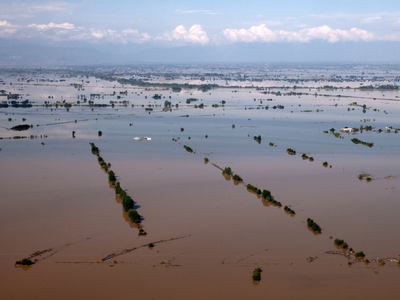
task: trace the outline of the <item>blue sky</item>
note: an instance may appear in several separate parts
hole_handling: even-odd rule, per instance
[[[51,44],[112,45],[152,45],[172,47],[181,46],[224,46],[234,44],[309,44],[315,42],[322,42],[330,44],[341,43],[361,43],[400,42],[400,1],[383,0],[379,1],[317,1],[313,0],[303,1],[286,0],[276,1],[212,1],[208,0],[196,1],[157,1],[153,0],[141,1],[119,1],[97,0],[75,1],[41,1],[3,0],[0,6],[0,39],[13,39]]]

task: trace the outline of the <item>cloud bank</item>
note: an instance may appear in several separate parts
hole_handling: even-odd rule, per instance
[[[173,33],[167,36],[169,36],[168,40],[174,40],[200,44],[205,44],[209,43],[209,39],[206,32],[203,29],[201,25],[195,24],[188,30],[182,25],[177,26],[172,32]]]
[[[51,22],[47,24],[38,24],[34,23],[25,26],[15,25],[6,20],[0,20],[0,38],[12,38],[24,40],[30,39],[43,40],[55,42],[81,41],[91,43],[113,43],[117,44],[140,43],[156,43],[167,44],[175,46],[188,45],[203,45],[212,44],[216,45],[230,43],[307,43],[318,40],[330,43],[347,42],[357,42],[361,41],[365,42],[380,41],[400,41],[400,32],[373,32],[355,27],[347,30],[332,28],[326,25],[315,27],[307,27],[296,31],[282,30],[273,30],[269,28],[264,24],[240,29],[228,28],[221,31],[220,33],[209,36],[200,24],[194,24],[188,29],[183,25],[179,25],[173,30],[151,36],[145,32],[141,32],[136,29],[128,28],[121,30],[90,28],[80,27],[68,22],[60,23]]]
[[[146,33],[141,33],[135,29],[126,29],[119,31],[107,29],[105,30],[101,30],[93,28],[87,29],[82,27],[78,27],[71,23],[66,22],[57,24],[58,23],[51,22],[47,24],[30,24],[26,26],[19,26],[13,25],[7,21],[0,21],[0,37],[8,37],[20,39],[35,39],[39,38],[55,42],[66,41],[82,41],[94,43],[103,42],[110,42],[126,44],[129,43],[142,43],[151,40],[151,37]]]
[[[318,27],[306,28],[299,31],[273,30],[267,28],[264,23],[258,26],[253,26],[248,29],[226,29],[222,31],[225,38],[232,42],[265,42],[263,43],[272,42],[298,42],[303,43],[310,42],[314,40],[324,40],[333,43],[341,41],[371,41],[374,39],[374,35],[368,31],[356,28],[353,28],[349,30],[333,29],[326,25]]]

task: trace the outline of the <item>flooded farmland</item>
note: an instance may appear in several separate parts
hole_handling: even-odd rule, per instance
[[[0,75],[0,159],[1,163],[0,262],[1,295],[6,299],[34,298],[101,299],[139,297],[143,299],[245,299],[249,298],[296,299],[335,299],[339,297],[395,299],[400,271],[400,241],[398,235],[400,207],[400,121],[400,70],[394,66],[302,66],[169,67],[144,66],[136,68],[95,70],[4,70]],[[261,282],[251,280],[254,268],[262,268]],[[124,195],[128,195],[135,203],[125,209]],[[25,266],[15,263],[25,258],[34,264]],[[319,225],[321,233],[315,232],[308,219]],[[140,221],[133,221],[131,211],[140,214]],[[108,177],[110,169],[115,175],[115,183]],[[232,172],[221,174],[226,167]],[[90,143],[98,148],[97,155]],[[119,194],[116,186],[125,192]]]

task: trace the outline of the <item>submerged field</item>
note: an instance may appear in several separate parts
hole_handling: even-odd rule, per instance
[[[396,90],[361,90],[359,82],[343,83],[347,88],[336,82],[329,82],[338,89],[320,89],[315,81],[303,84],[308,88],[288,88],[288,82],[240,83],[224,80],[217,81],[220,87],[203,92],[194,88],[173,92],[168,88],[124,85],[92,77],[71,76],[61,82],[59,75],[43,74],[37,78],[51,78],[58,81],[28,81],[12,74],[2,77],[4,94],[20,94],[18,101],[29,99],[33,106],[0,108],[1,187],[0,192],[0,266],[1,294],[4,299],[34,298],[99,299],[139,297],[143,299],[246,299],[250,298],[295,299],[335,299],[339,297],[396,299],[400,253],[399,227],[400,133],[400,92]],[[90,142],[99,148],[99,154],[110,166],[122,188],[135,202],[134,208],[142,217],[140,225],[148,235],[138,236],[138,225],[131,222],[105,172],[99,165],[97,156],[92,154]],[[38,251],[31,266],[14,266],[16,262]],[[247,188],[247,184],[272,193],[268,200]],[[316,233],[306,224],[309,217],[321,227],[321,234]],[[254,268],[262,268],[261,282],[251,281]],[[244,180],[238,181],[220,171],[227,167]],[[32,125],[27,130],[15,131],[10,128],[24,124]],[[335,246],[335,239],[343,240],[349,247]],[[344,127],[357,129],[350,133],[339,132]],[[148,137],[152,140],[134,141],[134,137]],[[200,80],[192,79],[191,83],[200,84]],[[161,95],[160,99],[151,98],[156,94]],[[356,258],[361,251],[366,256]],[[5,95],[0,100],[9,101]]]

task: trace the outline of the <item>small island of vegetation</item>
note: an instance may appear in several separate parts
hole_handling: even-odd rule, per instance
[[[322,230],[320,226],[311,219],[309,217],[307,220],[307,225],[313,232],[321,234],[322,232]]]
[[[360,140],[356,138],[354,138],[350,140],[355,144],[360,144],[365,145],[371,148],[372,146],[373,148],[374,143],[372,142],[365,142]]]
[[[288,154],[291,155],[296,155],[296,151],[291,148],[288,148],[287,151]]]
[[[262,269],[258,267],[259,268],[255,268],[253,271],[252,276],[253,281],[260,281],[261,279],[261,275]]]

